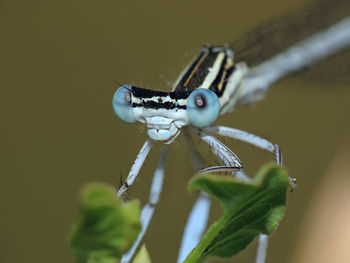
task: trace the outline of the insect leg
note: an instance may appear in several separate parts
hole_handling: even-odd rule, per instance
[[[201,193],[193,207],[191,211],[188,219],[186,224],[177,260],[177,263],[183,262],[192,249],[198,244],[202,237],[207,224],[207,221],[209,216],[211,201],[210,197],[206,193],[202,192]]]
[[[262,149],[269,151],[273,153],[276,160],[277,164],[281,165],[282,164],[282,160],[278,145],[272,143],[266,139],[245,131],[223,126],[214,126],[216,127],[211,127],[203,129],[207,132],[211,134],[219,135],[229,137],[246,142],[255,146]]]
[[[228,127],[220,126],[217,126],[213,127],[205,128],[204,130],[209,133],[224,136],[229,137],[246,142],[264,150],[266,150],[272,153],[273,153],[275,160],[278,165],[282,165],[282,156],[278,145],[272,143],[268,140],[248,132]],[[294,178],[289,177],[292,187],[296,185],[296,179]]]
[[[155,207],[159,200],[160,195],[162,190],[164,177],[164,169],[166,161],[167,152],[167,148],[164,146],[160,152],[160,156],[154,175],[152,182],[149,199],[148,203],[142,208],[140,219],[141,223],[141,230],[136,240],[133,245],[129,250],[129,251],[122,256],[121,263],[125,263],[130,262],[136,250],[148,227],[153,215]]]
[[[196,172],[197,172],[205,167],[205,162],[203,158],[197,150],[192,139],[191,135],[186,131],[183,132],[185,139],[186,143],[189,150],[190,157],[192,161],[195,173]]]
[[[151,148],[151,141],[149,138],[144,144],[137,156],[133,164],[126,180],[122,186],[120,188],[117,194],[119,198],[127,189],[130,185],[132,185],[138,174],[149,152]]]
[[[264,263],[265,261],[267,248],[268,242],[268,235],[263,234],[259,234],[258,250],[257,252],[256,259],[255,263]]]
[[[210,212],[211,200],[209,196],[205,193],[201,192],[199,197],[193,207],[189,215],[184,231],[178,256],[177,262],[179,263],[183,262],[192,249],[198,244],[202,237],[207,224],[208,217]],[[185,137],[194,168],[196,172],[200,170],[204,167],[204,163],[203,159],[195,147],[192,139],[188,132],[184,132]]]
[[[217,139],[205,133],[201,130],[192,128],[191,131],[194,134],[199,135],[201,139],[207,143],[210,147],[211,151],[223,162],[224,166],[213,166],[200,170],[201,173],[206,173],[222,171],[231,171],[238,178],[245,181],[250,181],[250,178],[244,173],[243,169],[243,165],[239,159],[227,146]]]

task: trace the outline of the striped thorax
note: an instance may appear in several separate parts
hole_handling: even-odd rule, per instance
[[[113,109],[120,119],[128,123],[140,122],[146,124],[148,131],[148,135],[154,140],[164,141],[166,143],[170,143],[177,137],[182,127],[189,125],[199,128],[208,127],[216,120],[218,116],[233,110],[237,100],[240,95],[240,84],[247,71],[247,68],[244,63],[234,64],[233,57],[233,52],[228,48],[221,46],[206,46],[201,49],[200,53],[184,70],[177,80],[171,92],[156,91],[140,88],[130,85],[122,85],[115,93],[113,99]]]

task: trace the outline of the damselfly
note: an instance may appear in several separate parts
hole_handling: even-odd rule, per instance
[[[310,38],[309,42],[298,44],[289,49],[285,52],[258,66],[249,70],[244,62],[234,64],[233,51],[227,46],[204,46],[198,55],[181,74],[170,92],[148,90],[130,85],[123,85],[115,93],[113,97],[113,107],[115,112],[121,120],[128,123],[141,122],[147,126],[149,138],[142,147],[132,167],[128,176],[118,192],[118,196],[122,195],[134,182],[152,146],[152,141],[163,141],[165,146],[161,152],[161,156],[153,180],[149,202],[144,206],[141,216],[142,230],[133,248],[123,256],[122,262],[129,262],[151,219],[162,189],[166,151],[166,145],[172,143],[182,130],[186,134],[197,135],[204,141],[210,145],[212,152],[223,162],[222,166],[209,167],[202,171],[232,171],[243,180],[249,180],[242,170],[243,165],[237,156],[227,147],[212,135],[222,135],[246,142],[273,153],[277,163],[281,164],[282,160],[278,146],[265,139],[242,130],[226,127],[212,125],[219,116],[232,111],[239,103],[256,101],[267,89],[269,85],[286,74],[304,67],[326,55],[333,53],[349,43],[349,37],[340,34],[333,28],[318,37]],[[208,196],[202,195],[194,207],[194,212],[200,206],[203,220],[197,223],[202,232],[205,227],[208,212]],[[187,246],[187,249],[181,250],[178,262],[182,261],[188,251],[197,241]],[[343,24],[339,25],[341,31],[349,27],[349,21],[344,20]],[[315,48],[314,43],[328,43],[323,49]],[[263,82],[260,77],[268,75]],[[299,59],[301,53],[303,60]],[[328,41],[333,41],[330,45]]]

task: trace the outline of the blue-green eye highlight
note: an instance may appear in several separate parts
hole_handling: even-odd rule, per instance
[[[190,124],[198,128],[202,128],[210,126],[217,118],[219,114],[220,110],[220,103],[218,98],[216,94],[210,90],[206,89],[199,88],[192,92],[188,98],[187,105],[187,114]]]
[[[135,123],[136,121],[135,117],[133,113],[132,102],[132,96],[131,89],[132,89],[131,85],[122,85],[114,94],[112,103],[114,111],[119,118],[123,121],[127,123]]]

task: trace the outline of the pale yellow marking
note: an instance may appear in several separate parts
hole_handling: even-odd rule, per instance
[[[198,68],[204,60],[208,55],[208,51],[200,60],[195,67],[188,78],[184,84],[185,88],[189,82],[192,78],[195,73],[198,69]]]

